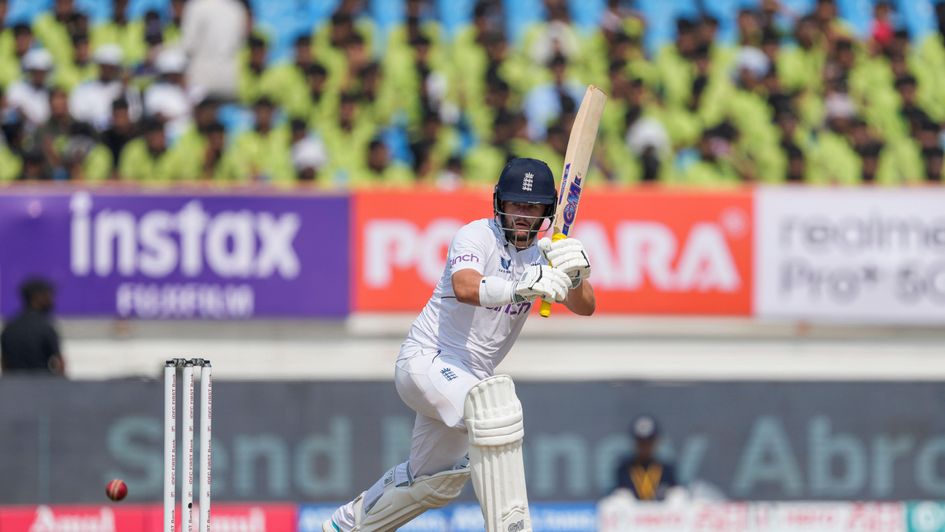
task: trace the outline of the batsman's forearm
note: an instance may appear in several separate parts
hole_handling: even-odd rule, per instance
[[[590,316],[596,311],[596,299],[593,288],[589,281],[585,280],[576,288],[570,290],[567,297],[564,302],[565,306],[573,313],[584,316]]]

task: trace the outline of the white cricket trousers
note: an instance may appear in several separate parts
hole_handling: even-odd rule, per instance
[[[468,450],[468,437],[463,418],[465,398],[471,388],[481,380],[460,360],[436,349],[425,348],[409,340],[402,345],[395,367],[395,387],[402,400],[417,413],[412,435],[411,449],[408,461],[410,474],[414,477],[433,474],[450,469],[465,460]],[[342,531],[353,530],[354,524],[353,500],[337,509],[332,518]]]

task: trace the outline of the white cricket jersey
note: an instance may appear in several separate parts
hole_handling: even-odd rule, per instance
[[[493,219],[480,219],[463,226],[454,237],[450,245],[444,270],[432,296],[410,329],[407,339],[428,348],[441,350],[445,354],[463,360],[469,369],[481,378],[493,375],[495,368],[504,358],[518,337],[532,306],[532,302],[514,303],[494,308],[485,308],[459,302],[454,294],[451,278],[455,272],[470,268],[486,276],[495,276],[510,280],[518,280],[529,265],[547,263],[536,245],[520,251],[507,242],[501,230]]]

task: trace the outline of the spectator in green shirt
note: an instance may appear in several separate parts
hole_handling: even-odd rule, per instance
[[[327,82],[328,77],[327,70],[320,64],[314,63],[306,69],[306,92],[299,94],[285,109],[288,115],[306,120],[313,127],[317,128],[322,123],[335,121],[338,110],[338,94],[330,89]]]
[[[357,75],[358,85],[363,96],[362,111],[366,116],[380,126],[386,126],[390,124],[399,105],[402,95],[396,93],[393,84],[384,80],[379,63],[371,62],[361,68]]]
[[[88,80],[93,79],[97,76],[98,68],[96,64],[92,61],[92,56],[90,48],[90,42],[88,36],[83,34],[79,34],[74,36],[72,40],[74,56],[72,62],[64,65],[55,71],[55,84],[64,88],[67,92],[70,91],[83,82]]]
[[[209,124],[205,124],[200,128],[199,133],[194,133],[186,138],[179,139],[172,149],[172,153],[177,171],[177,178],[184,181],[221,183],[227,181],[234,170],[229,166],[237,163],[233,158],[227,156],[225,141],[225,132],[223,126],[213,119]]]
[[[326,188],[345,187],[351,182],[355,173],[363,169],[368,145],[377,133],[377,127],[375,123],[361,115],[360,110],[361,95],[353,92],[346,92],[341,95],[338,115],[334,121],[310,125],[317,129],[324,144],[328,158],[328,168],[319,174],[320,184]]]
[[[164,29],[163,40],[170,45],[175,45],[180,41],[182,33],[182,21],[184,9],[187,0],[170,0],[169,4],[170,20]],[[248,8],[247,12],[250,19],[252,16],[252,10]]]
[[[358,33],[354,33],[345,40],[342,45],[343,54],[345,59],[344,68],[341,72],[339,82],[341,87],[350,90],[356,90],[364,92],[361,86],[362,81],[359,77],[360,72],[372,62],[371,52],[367,47],[365,38]]]
[[[452,100],[454,93],[457,92],[450,82],[450,69],[443,59],[433,56],[431,43],[427,37],[419,35],[410,42],[412,54],[390,55],[385,58],[385,74],[384,85],[391,84],[391,89],[395,91],[399,98],[397,111],[404,111],[409,127],[416,127],[422,119],[425,105],[438,109],[447,101]]]
[[[367,163],[365,169],[354,174],[351,184],[352,189],[377,188],[408,188],[414,184],[413,176],[409,168],[401,162],[391,161],[388,147],[379,139],[374,139],[368,144]]]
[[[128,0],[112,0],[112,18],[95,26],[92,31],[92,43],[94,50],[105,44],[113,44],[122,48],[125,67],[132,67],[144,59],[146,50],[144,38],[145,28],[145,21],[139,19],[132,21],[127,18]]]
[[[71,59],[73,54],[69,29],[69,24],[76,12],[73,0],[55,0],[52,11],[42,11],[33,22],[33,30],[36,36],[46,49],[50,52],[57,67],[67,64]]]
[[[358,35],[363,39],[366,49],[371,50],[373,46],[373,38],[375,31],[373,21],[368,16],[358,16],[362,8],[356,4],[361,0],[342,0],[336,11],[328,21],[315,29],[312,38],[314,56],[334,74],[337,66],[343,67],[345,61],[344,54],[345,45],[353,35]]]
[[[18,58],[15,53],[15,39],[13,29],[5,26],[5,21],[9,4],[7,0],[0,0],[0,89],[4,88],[11,82],[19,76]]]
[[[128,101],[123,98],[118,98],[111,104],[111,116],[108,128],[103,131],[100,138],[103,145],[108,152],[112,171],[108,178],[114,180],[119,178],[117,163],[120,159],[121,154],[127,144],[139,136],[139,129],[136,123],[132,120]]]
[[[699,159],[688,166],[679,177],[679,183],[686,186],[703,187],[719,187],[734,186],[743,182],[733,166],[733,145],[736,133],[730,125],[724,123],[706,131],[698,143]]]
[[[569,63],[582,64],[582,48],[583,40],[579,35],[575,26],[571,21],[567,3],[563,0],[544,0],[544,7],[547,15],[547,19],[537,21],[524,28],[520,52],[534,64],[547,64],[553,56],[560,54],[566,56]]]
[[[122,151],[119,162],[119,174],[123,180],[132,181],[144,184],[169,184],[175,181],[178,177],[175,172],[175,161],[168,147],[163,125],[158,120],[148,118],[143,121],[142,126],[143,137],[133,140],[126,145]]]
[[[162,24],[157,11],[148,11],[145,15],[144,41],[146,50],[141,61],[136,64],[132,71],[132,82],[139,91],[143,91],[153,84],[160,74],[158,67],[158,59],[166,46]]]
[[[238,79],[237,93],[239,101],[245,104],[250,104],[262,96],[261,80],[266,70],[267,58],[268,51],[266,41],[258,36],[252,34],[248,39],[248,52],[245,54],[240,75]]]
[[[411,54],[409,43],[421,35],[429,39],[435,49],[440,49],[443,45],[442,28],[432,13],[433,9],[432,3],[427,0],[406,0],[404,23],[395,25],[388,33],[385,55],[392,52],[402,54]]]
[[[200,179],[203,158],[206,151],[208,142],[207,138],[211,127],[217,124],[217,115],[219,107],[219,100],[210,96],[198,102],[193,111],[193,118],[183,129],[179,136],[174,142],[173,150],[179,155],[182,161],[182,165],[188,168],[179,178],[186,180],[195,180]],[[212,168],[216,170],[216,164]]]
[[[372,50],[373,22],[367,17],[359,17],[356,25],[353,14],[342,10],[346,9],[343,4],[332,17],[329,23],[316,29],[311,38],[312,46],[311,51],[313,58],[326,67],[329,73],[329,86],[334,90],[340,91],[350,89],[344,85],[345,73],[347,66],[346,49],[351,38],[357,35],[362,41],[366,50]]]
[[[822,75],[826,54],[823,38],[818,29],[816,19],[811,15],[806,15],[799,20],[795,28],[795,44],[787,47],[779,54],[777,66],[778,75],[785,87],[791,90],[800,90],[804,89],[817,92],[822,88]]]
[[[233,157],[234,163],[227,168],[231,173],[229,179],[241,183],[256,181],[272,183],[281,183],[292,182],[294,175],[290,158],[290,134],[287,127],[275,125],[275,105],[270,99],[263,97],[256,101],[253,107],[254,119],[253,129],[242,133],[235,138],[228,150],[227,157]]]
[[[479,143],[466,152],[463,163],[463,173],[465,182],[473,184],[486,184],[495,181],[495,176],[499,174],[510,157],[509,147],[515,131],[514,117],[507,111],[499,108],[491,128],[491,135],[489,139],[480,139]]]
[[[659,50],[655,59],[655,63],[665,103],[669,106],[683,106],[690,98],[689,90],[692,85],[690,60],[700,43],[695,23],[686,18],[679,18],[677,22],[677,33],[675,42],[666,44]]]
[[[452,41],[451,52],[454,63],[455,77],[462,100],[469,102],[482,100],[482,84],[488,64],[488,59],[484,46],[488,36],[495,35],[494,38],[500,39],[493,28],[497,25],[494,21],[502,19],[498,13],[502,7],[502,3],[495,3],[480,1],[474,4],[471,24],[467,24],[457,30]]]
[[[733,65],[737,51],[736,47],[724,43],[718,38],[719,20],[710,14],[703,14],[700,18],[697,28],[700,43],[700,47],[704,46],[708,48],[707,52],[710,59],[711,71],[711,76],[727,75]]]
[[[10,147],[7,143],[6,136],[0,131],[0,183],[15,179],[20,173],[22,166],[22,160]],[[2,86],[0,86],[0,110],[5,109],[5,94]]]
[[[854,32],[849,25],[838,17],[838,7],[835,0],[816,0],[813,15],[821,33],[829,39],[833,39],[842,36],[846,37],[853,36]]]
[[[466,118],[479,144],[491,142],[493,133],[495,121],[498,116],[509,109],[511,97],[511,89],[508,83],[497,75],[491,75],[486,79],[487,89],[484,100],[480,101],[467,101],[465,108]]]
[[[313,63],[311,47],[311,38],[307,35],[300,35],[294,42],[294,53],[292,62],[285,62],[269,67],[261,76],[259,82],[260,95],[272,100],[280,106],[290,106],[300,95],[307,94],[306,71]]]
[[[736,15],[736,22],[738,39],[740,47],[756,47],[760,46],[762,35],[764,30],[758,12],[752,9],[746,7],[739,9]]]
[[[459,136],[453,127],[442,122],[438,112],[428,108],[424,114],[420,128],[414,136],[411,148],[414,158],[414,171],[418,179],[425,182],[431,182],[441,170],[449,158],[459,150]]]

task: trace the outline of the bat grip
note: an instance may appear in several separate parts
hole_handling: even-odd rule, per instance
[[[540,316],[546,318],[551,315],[552,307],[552,302],[542,299],[539,312]],[[552,237],[552,241],[555,242],[568,238],[564,233],[556,232]],[[550,260],[548,265],[551,266]]]

